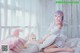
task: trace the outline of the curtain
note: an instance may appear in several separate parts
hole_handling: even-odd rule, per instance
[[[39,36],[37,36],[39,31],[38,26],[38,22],[37,21],[39,12],[38,14],[39,9],[38,11],[39,7],[38,9],[39,5],[39,1],[37,0],[0,0],[0,40],[2,40],[8,37],[9,36],[11,36],[14,30],[19,28],[24,30],[24,35],[20,36],[22,37],[26,37],[28,33],[32,33],[36,34],[37,38]]]

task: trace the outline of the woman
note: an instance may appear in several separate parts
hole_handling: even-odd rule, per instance
[[[54,22],[52,23],[51,24],[48,31],[49,31],[47,35],[43,38],[44,39],[39,42],[43,43],[50,35],[56,35],[57,37],[54,43],[51,45],[45,48],[44,47],[44,51],[45,53],[58,52],[73,52],[74,51],[73,48],[65,48],[59,39],[62,37],[60,37],[61,33],[61,30],[63,26],[63,22],[64,16],[63,12],[59,10],[60,11],[57,11],[55,15]],[[59,42],[60,42],[60,43],[59,44]]]

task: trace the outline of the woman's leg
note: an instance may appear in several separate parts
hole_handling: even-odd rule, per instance
[[[57,46],[53,45],[51,45],[47,47],[43,50],[47,49],[52,48],[57,48]],[[46,53],[52,53],[50,52],[43,52]]]
[[[73,52],[75,51],[71,48],[45,48],[44,51],[44,52],[48,53],[47,52],[49,53],[54,52]]]
[[[47,47],[45,48],[57,48],[57,46],[53,45],[51,45]]]

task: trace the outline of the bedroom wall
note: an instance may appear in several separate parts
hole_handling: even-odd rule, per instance
[[[80,3],[74,3],[72,4],[57,4],[58,9],[60,9],[64,12],[64,16],[65,20],[64,18],[65,21],[63,21],[67,24],[66,27],[66,33],[68,37],[72,37],[72,38],[76,37],[80,37],[80,20],[79,22],[80,18],[80,15],[79,17],[80,12],[79,8],[80,10]],[[61,0],[64,1],[70,1],[74,2],[75,1],[80,2],[80,0]]]
[[[64,13],[64,29],[65,27],[64,34],[65,34],[70,38],[80,37],[80,20],[79,22],[80,18],[80,14],[79,16],[80,12],[80,9],[79,11],[80,7],[80,4],[76,3],[78,4],[56,4],[55,2],[59,0],[53,1],[55,0],[41,0],[43,4],[42,5],[43,9],[42,7],[42,10],[39,11],[42,11],[42,16],[41,14],[42,18],[39,19],[41,19],[41,23],[40,26],[41,26],[40,30],[40,34],[43,35],[46,33],[48,26],[49,28],[49,23],[51,23],[53,18],[54,18],[54,12],[58,10],[62,10]],[[71,2],[75,1],[79,1],[80,3],[80,0],[60,0],[63,1],[73,1]]]

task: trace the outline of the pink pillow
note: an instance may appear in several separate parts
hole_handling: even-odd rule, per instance
[[[9,48],[13,48],[14,46],[14,45],[18,39],[19,38],[14,37],[10,37],[10,38],[3,40],[0,42],[0,46],[4,44],[6,44],[10,46],[13,46]]]
[[[25,41],[24,43],[23,39],[19,38],[13,45],[11,43],[10,50],[13,51],[15,53],[19,53],[24,45]],[[12,48],[12,46],[13,46],[13,47]]]
[[[24,31],[21,29],[17,29],[11,34],[14,36],[20,37],[19,36],[19,32],[20,32]]]
[[[14,53],[19,53],[22,48],[23,47],[25,42],[24,41],[23,39],[15,37],[10,37],[12,38],[9,38],[1,42],[0,45],[3,44],[8,44],[9,46],[9,50],[10,50]]]

